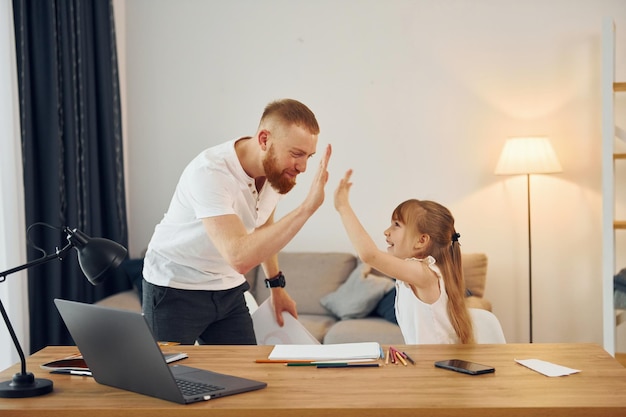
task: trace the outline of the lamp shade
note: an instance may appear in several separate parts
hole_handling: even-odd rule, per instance
[[[78,258],[81,269],[89,281],[94,285],[100,284],[104,279],[104,273],[111,268],[115,268],[120,265],[127,255],[127,250],[121,245],[111,240],[100,238],[92,238],[77,229],[72,230],[66,229],[68,233],[68,240],[78,252]]]
[[[544,137],[522,137],[518,138],[511,138],[506,141],[495,170],[495,175],[538,174],[556,173],[562,171],[561,166],[554,150],[549,140]]]

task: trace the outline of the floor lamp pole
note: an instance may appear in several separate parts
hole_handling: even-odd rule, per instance
[[[530,343],[533,343],[533,315],[532,300],[533,296],[532,287],[532,266],[531,223],[531,215],[530,192],[530,174],[527,173],[527,212],[528,220],[527,218],[528,230],[528,262],[529,294],[529,339]]]
[[[532,301],[533,297],[532,282],[532,249],[531,226],[531,189],[530,178],[531,174],[545,174],[561,172],[562,168],[548,138],[542,137],[516,137],[507,139],[502,151],[495,170],[495,175],[520,175],[525,174],[527,182],[527,214],[528,236],[528,277],[529,299],[529,342],[533,343],[533,308]]]

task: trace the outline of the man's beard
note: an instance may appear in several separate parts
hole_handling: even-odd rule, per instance
[[[270,147],[266,156],[263,160],[263,166],[267,180],[276,191],[281,194],[285,194],[291,190],[296,184],[295,177],[293,180],[291,177],[284,175],[282,171],[277,168],[276,156],[273,147]]]

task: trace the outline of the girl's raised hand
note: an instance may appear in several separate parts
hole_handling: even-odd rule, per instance
[[[349,169],[344,176],[340,181],[338,186],[334,194],[334,205],[336,210],[340,211],[342,207],[349,207],[349,191],[352,184],[350,181],[350,178],[352,174],[352,169]]]

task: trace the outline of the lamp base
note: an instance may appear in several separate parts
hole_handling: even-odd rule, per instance
[[[53,383],[51,380],[39,378],[35,378],[32,373],[29,372],[25,374],[19,373],[15,374],[11,381],[0,382],[0,398],[20,398],[33,397],[47,394],[53,391]]]

